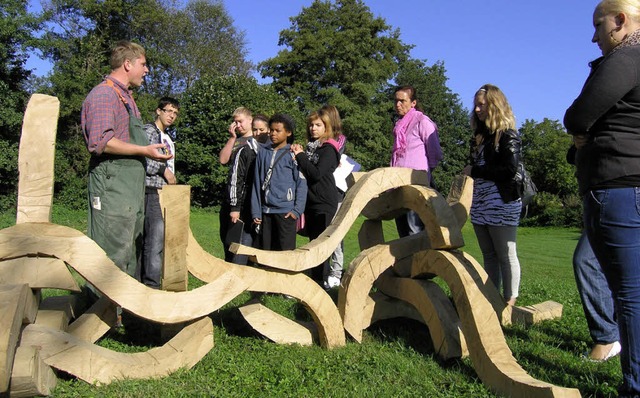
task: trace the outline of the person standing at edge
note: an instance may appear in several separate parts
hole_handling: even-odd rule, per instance
[[[229,164],[226,188],[219,215],[219,234],[224,250],[225,261],[246,265],[248,258],[244,256],[237,256],[228,250],[231,244],[227,236],[233,224],[236,224],[239,220],[245,222],[245,229],[242,233],[241,243],[251,246],[253,240],[249,231],[251,224],[251,215],[245,204],[245,197],[249,201],[251,186],[251,178],[247,178],[249,172],[253,172],[254,155],[247,159],[242,156],[242,165],[236,162],[239,152],[249,156],[248,151],[257,152],[257,142],[253,139],[252,124],[252,114],[250,110],[244,107],[239,107],[232,113],[233,121],[229,128],[230,137],[226,144],[221,150],[219,154],[221,164]]]
[[[521,157],[522,142],[515,127],[515,117],[504,93],[496,86],[486,83],[474,94],[474,107],[470,117],[470,122],[473,135],[470,154],[471,164],[464,168],[463,174],[474,178],[472,205],[470,211],[470,218],[483,258],[483,265],[490,279],[498,290],[502,287],[503,297],[507,305],[514,306],[519,293],[521,270],[516,246],[517,233],[522,207],[522,184],[517,178]]]
[[[141,282],[152,288],[159,289],[161,284],[164,242],[164,222],[159,197],[159,190],[166,184],[176,184],[175,169],[167,163],[148,159],[146,163],[145,192],[145,201],[144,244],[141,277]],[[166,132],[167,128],[173,125],[179,115],[179,102],[175,99],[168,97],[160,98],[156,111],[156,118],[154,123],[145,124],[144,129],[150,144],[164,143],[168,145],[166,149],[169,153],[174,154]]]
[[[109,258],[122,270],[132,276],[137,276],[143,236],[145,178],[145,157],[160,161],[167,161],[172,155],[160,153],[165,144],[149,144],[140,119],[140,113],[128,87],[140,87],[148,71],[144,47],[128,41],[119,41],[113,49],[110,58],[111,71],[104,81],[92,89],[82,105],[81,118],[82,131],[90,154],[88,190],[89,206],[87,233],[106,253]]]
[[[426,172],[430,186],[434,187],[432,176],[433,171],[443,157],[439,141],[437,126],[431,119],[419,110],[415,88],[411,86],[400,86],[394,92],[396,114],[400,117],[396,122],[393,130],[394,136],[394,144],[390,166],[395,167],[405,167]],[[412,235],[424,230],[424,225],[415,211],[409,210],[407,213],[396,218],[396,225],[400,238]]]
[[[580,93],[565,113],[564,125],[573,138],[577,150],[575,160],[580,194],[583,198],[584,224],[588,239],[605,275],[613,296],[620,338],[623,381],[619,391],[619,397],[640,397],[640,214],[638,204],[640,200],[640,2],[628,0],[603,0],[595,8],[593,16],[594,35],[591,40],[599,46],[603,56],[590,63],[591,71]]]

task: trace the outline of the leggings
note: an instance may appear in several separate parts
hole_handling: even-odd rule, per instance
[[[504,299],[508,300],[516,298],[519,292],[520,278],[520,266],[517,254],[516,246],[517,226],[496,226],[480,225],[474,224],[473,226],[483,257],[484,267],[490,279],[499,290],[502,285]]]

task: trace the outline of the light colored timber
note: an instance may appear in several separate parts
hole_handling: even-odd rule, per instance
[[[463,252],[453,251],[457,255],[459,254],[464,257],[466,262],[471,266],[467,268],[467,273],[474,279],[479,286],[482,285],[483,287],[482,291],[485,297],[491,305],[503,326],[512,324],[512,307],[506,305],[505,301],[496,287],[490,280],[483,267],[471,256]],[[431,272],[429,267],[425,268],[425,264],[421,257],[414,257],[411,263],[411,269],[409,274],[411,278],[420,279],[432,279],[435,275]]]
[[[205,282],[211,282],[217,280],[221,274],[231,272],[247,286],[246,290],[257,292],[285,294],[298,299],[311,315],[317,328],[319,341],[322,346],[329,349],[345,345],[345,334],[340,314],[330,296],[315,282],[307,276],[301,273],[294,273],[236,265],[215,257],[203,250],[190,232],[187,259],[190,274]]]
[[[422,186],[403,186],[393,190],[381,193],[379,197],[371,200],[362,211],[363,215],[370,219],[394,219],[408,209],[415,211],[423,222],[427,233],[427,237],[430,241],[430,246],[435,249],[450,249],[464,246],[461,228],[453,211],[443,196],[433,189]]]
[[[450,300],[438,285],[431,281],[394,277],[386,272],[378,278],[376,285],[381,292],[412,304],[422,315],[428,328],[436,355],[445,360],[462,357],[468,355],[467,345],[461,330],[459,318]]]
[[[333,221],[318,238],[299,248],[287,251],[267,251],[233,243],[229,250],[235,253],[247,255],[257,263],[274,268],[292,271],[303,271],[314,267],[332,254],[335,248],[341,242],[360,213],[370,200],[390,189],[413,184],[429,184],[426,180],[426,173],[405,168],[389,167],[377,169],[367,173],[358,179],[357,183],[348,190],[343,202]]]
[[[56,133],[59,110],[59,101],[56,97],[40,94],[33,94],[30,99],[24,115],[19,149],[18,166],[19,173],[16,223],[31,222],[51,222],[51,207],[53,199],[54,167]]]
[[[29,296],[33,295],[30,288],[25,284],[19,285],[0,285],[0,393],[5,393],[8,389],[17,344],[24,318],[25,306]]]
[[[11,259],[7,259],[0,261],[0,284],[13,284],[26,283],[33,289],[49,288],[80,292],[80,288],[63,261],[55,258],[38,256],[32,257],[20,257]]]
[[[309,346],[313,344],[313,337],[315,328],[309,326],[289,319],[281,315],[258,303],[252,303],[239,308],[241,314],[248,323],[255,330],[273,342],[281,344],[298,344],[304,346]]]
[[[452,295],[469,349],[469,356],[482,382],[499,395],[510,397],[529,397],[533,398],[554,397],[581,397],[580,392],[576,389],[561,387],[535,379],[526,373],[514,358],[507,344],[499,321],[495,311],[485,294],[486,286],[478,277],[477,264],[472,264],[464,253],[452,251],[428,250],[414,255],[414,264],[423,271],[435,274],[442,278],[451,289]]]
[[[188,279],[188,272],[186,262],[186,249],[188,242],[188,237],[190,214],[190,186],[184,185],[165,185],[159,192],[160,199],[164,220],[168,219],[172,222],[165,222],[165,228],[164,255],[162,281],[162,289],[169,291],[187,291]]]
[[[43,299],[40,304],[35,323],[40,325],[65,331],[68,329],[70,320],[74,319],[78,311],[79,303],[77,296],[71,295],[66,295],[62,296],[53,296]]]
[[[91,343],[95,342],[107,333],[115,323],[117,317],[116,312],[115,305],[112,301],[105,297],[101,297],[86,311],[70,324],[67,331],[77,338]]]
[[[468,219],[470,214],[473,192],[473,180],[471,177],[463,175],[457,175],[453,181],[447,198],[447,202],[451,208],[454,214],[460,228],[462,228]]]
[[[377,321],[401,317],[415,320],[424,323],[424,319],[415,307],[405,301],[399,300],[377,291],[369,294],[363,311],[362,320],[362,329],[366,329]]]
[[[410,257],[412,254],[429,248],[429,242],[425,233],[423,232],[411,236],[374,246],[361,252],[350,264],[348,269],[343,275],[338,297],[338,307],[345,329],[356,341],[361,342],[363,329],[368,326],[368,322],[363,319],[363,310],[366,305],[373,284],[378,277],[395,263],[406,257]]]
[[[552,301],[546,301],[541,303],[527,306],[514,306],[513,309],[511,318],[513,323],[519,323],[527,325],[538,323],[545,320],[555,319],[561,317],[563,308],[562,304]]]
[[[379,244],[383,244],[385,242],[384,233],[381,220],[364,220],[362,224],[358,233],[358,241],[360,250],[364,250]]]
[[[10,384],[10,397],[17,398],[39,396],[47,396],[51,395],[57,383],[57,378],[52,368],[45,363],[40,356],[39,349],[35,347],[27,346],[18,346],[15,355]]]
[[[44,362],[53,367],[71,374],[91,384],[108,384],[115,380],[156,378],[168,375],[182,368],[189,369],[202,359],[213,347],[213,326],[210,318],[205,317],[186,327],[175,337],[164,345],[144,352],[129,354],[116,352],[90,343],[75,337],[68,333],[36,325],[29,325],[23,331],[21,345],[39,347]]]
[[[0,230],[0,258],[15,257],[39,253],[58,258],[66,262],[103,294],[119,305],[138,316],[158,323],[175,323],[187,321],[207,315],[224,305],[246,289],[247,283],[240,279],[230,272],[225,273],[209,284],[187,292],[167,292],[146,287],[119,269],[96,243],[80,232],[71,228],[47,223],[24,223]]]

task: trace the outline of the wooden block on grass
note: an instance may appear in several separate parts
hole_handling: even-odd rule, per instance
[[[561,317],[563,308],[562,304],[552,301],[546,301],[538,304],[526,306],[514,306],[512,310],[512,316],[511,318],[513,323],[519,323],[529,325],[541,322],[541,321],[553,319]]]
[[[76,296],[68,295],[63,296],[54,296],[45,298],[40,304],[35,323],[55,329],[66,331],[68,328],[69,322],[74,318],[77,312],[78,300]]]
[[[15,398],[39,396],[50,396],[57,383],[57,378],[55,373],[51,367],[44,363],[37,348],[32,346],[19,346],[16,350],[14,362],[11,377],[11,382],[10,397]]]
[[[24,317],[25,305],[28,300],[27,297],[33,294],[28,285],[24,284],[20,285],[0,285],[0,394],[6,392],[8,389],[15,353]]]
[[[255,303],[240,307],[240,311],[246,321],[257,331],[275,343],[284,344],[298,344],[304,346],[308,346],[313,344],[313,339],[314,331],[310,326],[299,323],[278,314],[259,303]]]

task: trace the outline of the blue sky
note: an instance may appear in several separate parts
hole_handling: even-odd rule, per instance
[[[600,56],[598,46],[590,42],[593,34],[592,15],[597,0],[413,0],[364,0],[375,16],[384,18],[389,25],[400,30],[402,42],[413,45],[412,57],[425,60],[430,65],[437,61],[443,61],[449,78],[448,87],[460,96],[464,106],[471,109],[473,93],[484,83],[494,83],[504,91],[512,106],[519,126],[527,119],[541,121],[545,118],[561,120],[565,110],[578,94],[588,73],[588,62]],[[279,32],[290,27],[289,18],[298,14],[313,0],[225,0],[224,4],[234,21],[234,25],[244,32],[249,60],[258,63],[276,55],[282,47],[277,47]],[[40,63],[29,62],[28,67],[42,67]]]
[[[587,0],[364,0],[372,13],[385,19],[388,25],[400,29],[402,42],[414,45],[411,56],[418,59],[426,59],[429,65],[443,60],[449,78],[448,87],[459,95],[465,107],[471,109],[473,93],[484,83],[494,83],[504,91],[512,106],[519,126],[527,119],[541,121],[545,118],[562,120],[564,112],[578,94],[588,73],[588,62],[600,56],[599,48],[590,41],[593,34],[592,13],[598,1]],[[277,47],[279,31],[290,27],[289,17],[298,15],[303,7],[311,5],[312,0],[226,0],[225,5],[237,27],[244,30],[250,59],[256,63],[272,57],[283,47]]]

